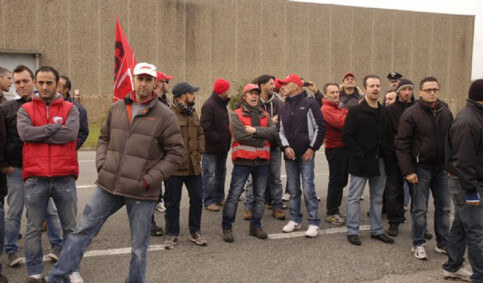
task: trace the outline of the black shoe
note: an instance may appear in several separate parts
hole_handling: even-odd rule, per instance
[[[398,225],[394,224],[390,224],[390,226],[387,233],[388,233],[388,235],[392,237],[396,237],[398,234]]]
[[[164,234],[163,229],[154,222],[154,223],[151,224],[151,236],[163,236]]]
[[[393,244],[394,242],[394,240],[383,233],[382,234],[376,235],[371,235],[371,238],[381,241],[388,244]]]
[[[233,233],[231,229],[223,229],[223,240],[226,242],[234,242],[234,238]]]
[[[347,235],[347,238],[350,243],[354,245],[360,246],[361,244],[360,237],[359,239],[358,235]]]
[[[259,239],[265,239],[267,238],[267,234],[260,228],[253,228],[255,229],[250,229],[249,235],[254,236],[258,238]]]
[[[433,238],[433,235],[431,233],[427,232],[425,232],[424,235],[424,239],[429,240]]]

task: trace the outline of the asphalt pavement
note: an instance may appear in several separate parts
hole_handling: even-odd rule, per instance
[[[146,282],[352,282],[357,281],[386,282],[443,282],[441,266],[447,257],[434,252],[435,240],[429,240],[427,244],[428,261],[421,261],[414,258],[411,252],[411,221],[407,212],[408,222],[400,226],[400,232],[392,246],[369,238],[369,220],[366,214],[369,209],[369,194],[367,188],[364,194],[365,200],[361,202],[361,246],[353,246],[346,240],[345,227],[336,226],[322,222],[320,235],[316,238],[311,239],[304,237],[303,233],[293,234],[282,234],[282,227],[288,222],[274,219],[270,210],[266,210],[262,222],[263,229],[270,235],[268,240],[260,240],[248,235],[249,222],[242,220],[243,202],[239,203],[237,218],[234,227],[235,242],[227,243],[222,240],[221,221],[221,212],[211,212],[203,209],[202,230],[209,244],[202,248],[189,241],[188,218],[189,200],[187,190],[183,189],[180,220],[181,228],[180,242],[173,250],[165,250],[162,244],[166,237],[151,237],[150,248],[148,252]],[[86,282],[123,282],[128,274],[130,257],[130,231],[125,208],[122,208],[107,221],[100,232],[90,245],[81,263],[81,274]],[[81,151],[79,155],[80,175],[77,181],[79,209],[77,219],[79,220],[86,204],[95,189],[96,172],[95,167],[95,151]],[[322,150],[316,154],[316,191],[321,200],[319,204],[319,216],[323,221],[325,210],[328,176],[328,166]],[[15,268],[8,267],[5,254],[1,260],[4,273],[11,282],[25,282],[27,275],[25,263]],[[431,203],[428,215],[428,229],[433,232],[433,217],[434,209]],[[155,211],[156,221],[164,227],[164,214]],[[232,164],[228,161],[226,192],[228,191]],[[43,236],[44,255],[48,253],[49,249],[46,232]],[[345,215],[348,187],[344,191],[342,211]],[[52,267],[52,263],[48,260],[44,262],[45,267],[44,276]],[[24,241],[19,240],[20,256],[24,254]],[[25,218],[23,219],[21,233],[25,235]],[[306,217],[303,222],[303,229],[307,229],[308,223]],[[282,168],[283,183],[285,183],[285,172]],[[384,216],[385,228],[389,227]],[[305,216],[305,206],[301,205]]]

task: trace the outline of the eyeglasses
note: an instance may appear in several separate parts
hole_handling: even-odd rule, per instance
[[[431,89],[424,89],[421,91],[428,93],[438,93],[440,89],[438,88],[433,88]]]

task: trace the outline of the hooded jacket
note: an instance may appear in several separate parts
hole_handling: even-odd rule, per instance
[[[446,166],[447,171],[459,177],[461,188],[466,190],[470,193],[477,193],[477,187],[483,187],[483,105],[469,99],[468,98],[466,106],[457,116],[452,125],[449,132],[447,144],[447,156],[449,157]]]

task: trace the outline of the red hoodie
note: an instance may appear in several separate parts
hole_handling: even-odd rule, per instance
[[[323,99],[323,103],[321,109],[324,119],[326,123],[326,127],[325,144],[326,148],[339,148],[345,146],[341,138],[342,131],[344,124],[348,111],[347,109],[340,108],[338,104],[325,99]]]

